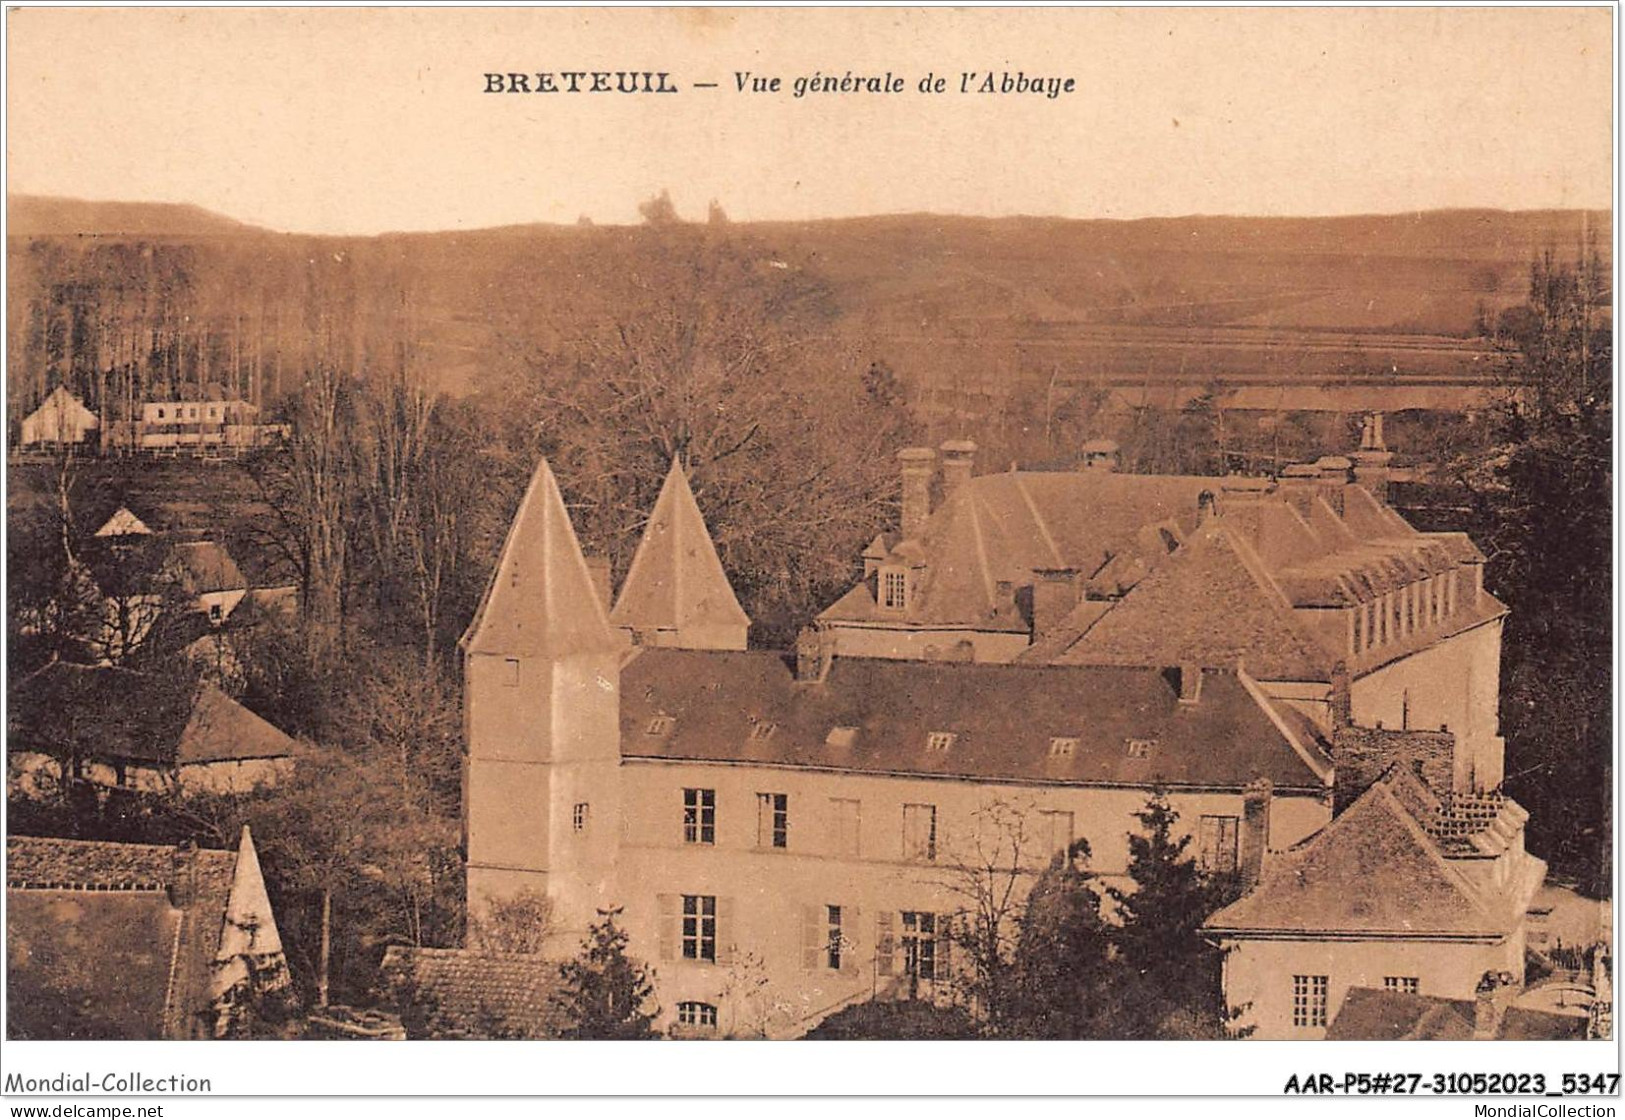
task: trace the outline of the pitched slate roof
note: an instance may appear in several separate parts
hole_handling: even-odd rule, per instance
[[[1329,681],[1333,658],[1293,622],[1290,604],[1248,543],[1227,524],[1228,518],[1213,518],[1203,525],[1185,545],[1143,579],[1053,661],[1060,664],[1196,664],[1231,667],[1241,661],[1249,674],[1265,680]]]
[[[682,467],[674,460],[659,494],[610,617],[611,625],[636,630],[655,629],[674,630],[695,626],[749,626],[750,620],[737,601]]]
[[[1349,935],[1411,938],[1435,936],[1491,939],[1506,935],[1522,917],[1516,903],[1519,884],[1508,885],[1508,897],[1488,897],[1449,861],[1416,815],[1437,801],[1409,769],[1397,766],[1312,837],[1272,860],[1255,890],[1211,916],[1204,925],[1210,933],[1252,935]],[[1530,860],[1530,866],[1545,869],[1539,860]]]
[[[1329,1040],[1360,1041],[1423,1040],[1469,1040],[1474,1038],[1476,1014],[1475,1001],[1357,987],[1351,988],[1324,1036]],[[1586,1038],[1589,1023],[1586,1016],[1565,1015],[1511,1006],[1503,1011],[1495,1038],[1503,1040],[1563,1040]]]
[[[75,743],[84,757],[128,759],[175,766],[247,759],[286,758],[298,750],[293,739],[210,684],[189,685],[188,681],[106,666],[94,667],[58,662],[21,681],[9,693],[8,738],[11,749],[52,751]]]
[[[1147,525],[1169,523],[1183,533],[1195,524],[1199,494],[1215,487],[1217,480],[1205,477],[1136,475],[1096,469],[1079,471],[1015,471],[974,477],[930,517],[921,542],[902,542],[892,549],[891,561],[908,564],[924,561],[930,569],[917,594],[912,595],[906,622],[941,626],[962,625],[1017,630],[1026,626],[1016,600],[1016,590],[1031,583],[1035,569],[1071,567],[1093,576],[1114,555],[1134,547],[1137,534]],[[859,584],[819,616],[822,621],[897,621],[897,615],[882,612],[868,588]]]
[[[812,767],[900,775],[1059,783],[1236,788],[1262,776],[1284,789],[1323,789],[1329,768],[1317,745],[1272,715],[1267,698],[1234,672],[1206,671],[1199,703],[1180,704],[1177,684],[1163,670],[1125,667],[1058,667],[837,658],[820,683],[797,682],[790,661],[777,653],[644,649],[622,669],[622,757]],[[1050,741],[1058,736],[1079,740],[1069,756],[1052,755]],[[930,750],[928,736],[943,731],[956,737],[946,750]],[[1130,740],[1153,741],[1146,758],[1129,757]]]
[[[390,946],[383,959],[382,972],[411,1037],[441,1039],[552,1039],[561,1037],[569,1024],[552,1001],[559,984],[557,962],[536,955]]]
[[[228,851],[199,850],[189,853],[165,846],[14,836],[7,840],[7,1035],[11,1038],[74,1039],[155,1039],[197,1037],[207,1032],[210,972],[218,951],[236,858]],[[193,900],[186,904],[183,883],[190,874]]]
[[[611,627],[572,526],[555,477],[545,458],[540,462],[516,514],[479,607],[461,643],[467,653],[541,657],[614,652],[625,647],[624,637]]]

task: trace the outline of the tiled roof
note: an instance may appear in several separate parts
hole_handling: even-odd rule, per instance
[[[7,842],[7,915],[8,1037],[62,1039],[154,1039],[195,1037],[207,1030],[210,970],[218,949],[236,860],[230,851],[197,850],[189,858],[175,847],[13,836]],[[172,903],[189,860],[193,877],[192,903],[178,910]]]
[[[568,1024],[552,1000],[559,983],[558,962],[534,955],[391,946],[383,957],[382,972],[413,1038],[458,1039],[552,1039],[561,1037]]]
[[[1326,1033],[1327,1040],[1360,1041],[1435,1040],[1468,1040],[1474,1038],[1475,1001],[1357,987],[1351,988]],[[1588,1022],[1586,1016],[1564,1015],[1512,1006],[1503,1011],[1495,1037],[1504,1040],[1559,1040],[1582,1039],[1587,1035]]]
[[[734,595],[682,467],[674,461],[663,485],[610,616],[611,625],[637,630],[654,629],[672,630],[697,626],[748,626],[750,621]]]
[[[1216,478],[1122,474],[1106,470],[1018,471],[977,476],[930,516],[922,541],[918,553],[930,570],[911,602],[906,621],[919,624],[991,626],[996,629],[1025,628],[1014,591],[1031,583],[1035,569],[1071,567],[1093,576],[1114,554],[1133,549],[1138,532],[1147,525],[1170,523],[1182,531],[1194,525],[1200,492],[1215,488]],[[870,593],[861,584],[820,615],[823,621],[895,621],[897,617],[882,613]],[[892,550],[893,562],[912,562],[901,544]]]
[[[603,605],[569,519],[559,487],[545,459],[538,466],[516,514],[475,617],[461,641],[468,654],[551,656],[615,652],[625,646],[624,636],[611,629]]]
[[[1063,667],[836,658],[822,683],[797,682],[790,661],[778,653],[644,649],[622,669],[622,757],[830,768],[874,773],[1056,783],[1193,786],[1234,789],[1265,776],[1279,788],[1322,790],[1326,763],[1315,742],[1295,741],[1298,730],[1273,720],[1266,698],[1233,672],[1207,671],[1197,704],[1180,704],[1177,683],[1165,670],[1135,667]],[[1077,738],[1077,747],[1066,757],[1051,754],[1052,738]],[[931,732],[950,732],[955,738],[946,750],[928,749]],[[1129,739],[1152,743],[1145,758],[1130,757]],[[830,735],[836,727],[856,729],[850,737]]]
[[[1168,665],[1186,663],[1231,667],[1242,661],[1246,672],[1262,680],[1329,681],[1333,658],[1294,623],[1290,605],[1250,547],[1228,526],[1228,518],[1214,518],[1199,528],[1186,545],[1156,568],[1054,660],[1061,664]]]
[[[297,748],[291,738],[208,683],[192,688],[187,681],[115,668],[56,663],[21,682],[9,692],[8,740],[12,748],[53,753],[74,742],[85,757],[128,759],[175,765],[246,759],[289,757]]]
[[[1211,916],[1204,925],[1213,933],[1357,935],[1408,937],[1447,936],[1497,938],[1509,932],[1521,918],[1521,908],[1512,900],[1485,897],[1462,872],[1452,866],[1418,817],[1438,802],[1407,767],[1395,767],[1317,834],[1271,861],[1256,889]],[[1518,895],[1521,884],[1508,884],[1509,896]],[[1544,870],[1541,862],[1531,859],[1531,866]]]

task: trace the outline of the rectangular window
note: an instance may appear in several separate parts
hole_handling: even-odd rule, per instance
[[[758,793],[758,842],[758,847],[787,848],[788,828],[788,795],[780,793]]]
[[[1156,739],[1128,739],[1126,743],[1126,755],[1132,759],[1145,759],[1149,758],[1156,744]]]
[[[927,745],[928,750],[934,752],[945,752],[952,747],[957,737],[955,733],[943,731],[935,731],[928,734]]]
[[[832,728],[826,737],[826,745],[835,748],[844,749],[854,747],[858,734],[858,728],[854,726],[837,726]]]
[[[921,980],[932,980],[936,978],[937,916],[930,912],[906,912],[901,912],[903,962],[905,974]]]
[[[937,811],[935,805],[921,804],[904,804],[903,809],[903,846],[905,859],[920,862],[935,861],[937,852]]]
[[[504,664],[502,682],[505,687],[517,687],[520,682],[520,660],[516,658],[506,658]]]
[[[706,1028],[715,1028],[717,1024],[717,1009],[715,1005],[696,1001],[680,1001],[678,1005],[678,1023],[684,1026]]]
[[[1419,992],[1419,978],[1412,976],[1388,976],[1383,979],[1385,991],[1415,994]]]
[[[650,736],[663,736],[671,733],[675,725],[675,718],[668,716],[660,715],[652,718],[646,728],[646,734]]]
[[[881,604],[883,608],[899,610],[906,608],[907,586],[907,576],[905,571],[894,569],[886,569],[881,574]]]
[[[752,740],[761,741],[771,738],[777,727],[776,723],[765,721],[758,721],[753,724],[750,737]]]
[[[856,858],[860,855],[860,802],[855,799],[843,799],[833,798],[829,801],[831,816],[831,847],[833,855]]]
[[[1204,815],[1199,822],[1198,859],[1200,869],[1211,874],[1221,874],[1233,872],[1238,868],[1238,852],[1239,818],[1234,816]]]
[[[1324,1027],[1327,1023],[1327,1003],[1328,977],[1324,975],[1293,975],[1293,1026],[1298,1027]]]
[[[701,896],[683,895],[682,900],[682,954],[685,959],[715,962],[717,938],[717,901],[715,896]]]
[[[1050,757],[1066,758],[1075,756],[1079,741],[1076,737],[1053,737],[1050,741]]]
[[[1039,813],[1040,831],[1039,841],[1045,846],[1039,854],[1042,860],[1047,862],[1057,854],[1068,851],[1074,839],[1074,814],[1066,811],[1050,811],[1046,810]]]
[[[585,802],[574,804],[572,812],[572,827],[575,832],[583,832],[586,828],[588,821],[589,805]]]
[[[691,844],[715,844],[715,791],[710,789],[684,789],[684,841]]]
[[[837,905],[830,905],[826,908],[827,929],[826,952],[826,966],[832,970],[839,970],[842,966],[842,908]]]

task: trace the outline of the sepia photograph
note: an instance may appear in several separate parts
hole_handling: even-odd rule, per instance
[[[1620,1085],[1613,1007],[1615,7],[79,8],[23,4],[6,9],[6,743],[3,1094],[28,1103],[295,1094],[797,1093],[1423,1096],[1497,1101],[1495,1116],[1611,1116]],[[594,1049],[572,1043],[670,1040],[768,1044]],[[1513,1100],[1573,1097],[1567,1111],[1505,1111]],[[616,1086],[634,1060],[649,1084]]]

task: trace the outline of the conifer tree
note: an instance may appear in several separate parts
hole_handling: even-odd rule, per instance
[[[991,1009],[996,1032],[1007,1037],[1066,1039],[1112,1037],[1115,965],[1110,959],[1111,939],[1087,865],[1090,850],[1087,841],[1079,838],[1066,853],[1057,856],[1035,883],[1020,920],[1013,964],[1014,981],[1007,1006]]]
[[[1130,1037],[1156,1037],[1164,1020],[1175,1012],[1222,1018],[1219,966],[1222,954],[1202,939],[1199,927],[1225,900],[1234,885],[1226,878],[1209,878],[1187,852],[1192,837],[1174,832],[1179,816],[1159,789],[1136,816],[1143,832],[1129,835],[1130,862],[1127,870],[1136,887],[1131,891],[1107,888],[1118,910],[1119,927],[1113,932],[1124,985],[1133,991],[1120,997],[1120,1012],[1137,1020]]]
[[[586,1040],[639,1040],[659,1037],[652,1025],[660,1010],[652,1004],[653,986],[646,965],[627,954],[628,935],[616,922],[621,909],[599,910],[600,920],[591,926],[578,956],[560,966],[561,989],[555,1001],[572,1024],[565,1037]]]

